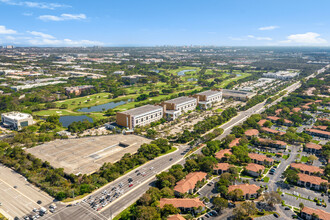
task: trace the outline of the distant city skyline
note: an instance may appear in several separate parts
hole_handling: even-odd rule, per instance
[[[311,1],[307,0],[279,0],[275,1],[255,0],[179,0],[156,1],[152,0],[105,0],[89,1],[85,0],[77,1],[51,0],[0,0],[0,45],[31,46],[52,46],[56,47],[67,46],[157,46],[165,45],[178,46],[184,45],[227,46],[330,46],[330,16],[328,12],[330,2],[326,0]]]

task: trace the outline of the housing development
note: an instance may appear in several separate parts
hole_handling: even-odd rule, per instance
[[[278,219],[329,219],[330,183],[330,50],[318,48],[295,48],[294,53],[287,48],[259,47],[213,47],[191,46],[179,47],[166,46],[162,47],[83,47],[71,48],[7,47],[0,49],[0,108],[1,114],[0,147],[0,219],[45,219],[49,220],[132,219],[146,220],[163,219],[257,219],[261,220]]]

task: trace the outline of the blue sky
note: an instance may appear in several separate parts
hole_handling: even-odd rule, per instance
[[[326,0],[193,0],[72,0],[68,1],[58,0],[0,0],[0,45],[7,44],[13,44],[19,46],[91,46],[95,45],[112,46],[144,46],[167,45],[204,45],[227,46],[330,46],[330,1]]]

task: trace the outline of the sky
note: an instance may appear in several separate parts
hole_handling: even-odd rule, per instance
[[[324,0],[65,0],[0,0],[0,45],[31,46],[120,46],[156,46],[171,45],[175,46],[192,45],[217,46],[330,46],[330,0]]]

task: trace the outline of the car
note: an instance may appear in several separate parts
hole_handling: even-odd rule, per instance
[[[155,168],[151,167],[150,170],[153,170]]]
[[[52,213],[56,212],[55,211],[55,209],[50,209],[49,211]]]
[[[206,184],[209,186],[212,186],[212,184],[210,183]]]
[[[132,182],[134,180],[132,178],[128,178],[128,182]]]
[[[141,173],[137,173],[137,176],[141,175]]]
[[[209,217],[210,216],[212,216],[214,215],[210,212],[208,212]]]
[[[205,214],[205,217],[209,218],[210,216],[207,214]]]
[[[290,210],[290,208],[289,207],[285,207],[285,210]]]
[[[138,173],[139,171],[140,170],[136,170],[135,173]]]
[[[42,202],[43,201],[39,200],[38,199],[37,204],[41,205],[39,204],[42,204]]]
[[[279,215],[276,213],[272,214],[275,216],[273,217],[279,218]]]
[[[172,161],[173,159],[174,158],[170,158],[169,161]]]
[[[133,185],[134,184],[130,184],[129,187],[132,187]]]
[[[16,189],[18,187],[15,185],[12,187]]]

